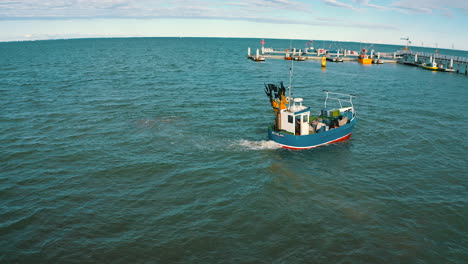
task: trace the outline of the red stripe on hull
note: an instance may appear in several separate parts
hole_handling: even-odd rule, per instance
[[[282,147],[287,149],[298,150],[309,149],[318,147],[323,145],[335,143],[341,141],[343,141],[350,138],[351,137],[351,133],[349,133],[349,134],[345,136],[332,141],[328,142],[318,145],[309,147],[297,148],[283,145]]]

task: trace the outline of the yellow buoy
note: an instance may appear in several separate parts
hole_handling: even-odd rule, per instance
[[[321,67],[326,67],[326,57],[324,56],[323,55],[321,63]]]

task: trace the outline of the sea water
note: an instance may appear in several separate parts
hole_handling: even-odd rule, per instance
[[[288,84],[290,61],[270,59],[260,64],[247,59],[247,47],[260,47],[259,39],[167,38],[128,38],[124,39],[85,39],[0,43],[0,262],[5,263],[391,263],[464,263],[468,258],[468,197],[466,123],[468,78],[462,74],[434,72],[398,64],[362,65],[356,62],[330,63],[322,70],[319,61],[294,62],[293,96],[304,98],[304,104],[318,112],[323,104],[323,90],[357,94],[354,100],[358,121],[351,140],[310,150],[294,151],[283,149],[267,139],[267,128],[274,120],[273,112],[264,91],[264,83],[284,81]],[[354,50],[364,48],[393,53],[402,46],[315,42],[316,48],[333,46]],[[290,40],[266,40],[268,47],[289,48]],[[439,50],[444,54],[468,57],[465,51]],[[309,41],[292,42],[299,48]]]

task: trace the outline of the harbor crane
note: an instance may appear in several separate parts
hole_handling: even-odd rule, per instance
[[[404,50],[408,50],[409,44],[411,44],[411,40],[410,42],[409,37],[405,37],[407,38],[399,38],[402,40],[406,40],[406,48],[405,46]]]

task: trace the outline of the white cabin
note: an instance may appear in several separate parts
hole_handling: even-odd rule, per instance
[[[302,105],[303,99],[301,98],[291,98],[292,103],[293,102],[292,106],[288,109],[284,109],[279,112],[279,118],[278,116],[279,129],[284,130],[291,133],[299,135],[309,135],[309,125],[310,107],[306,107]],[[295,131],[297,127],[298,131]]]

